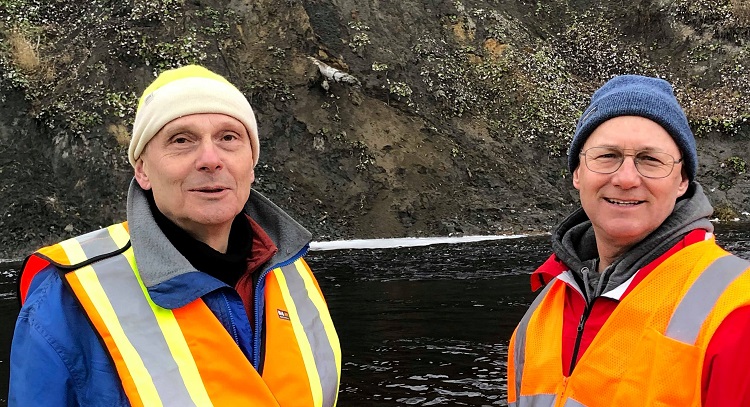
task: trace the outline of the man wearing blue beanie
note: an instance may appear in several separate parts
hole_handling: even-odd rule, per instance
[[[508,370],[508,401],[510,406],[745,406],[750,405],[750,308],[750,263],[726,252],[716,244],[709,217],[714,210],[695,179],[698,165],[695,138],[669,83],[657,78],[625,74],[612,79],[597,90],[580,118],[569,150],[568,165],[582,205],[555,228],[552,235],[552,256],[532,274],[532,289],[544,287],[517,327],[510,344]]]

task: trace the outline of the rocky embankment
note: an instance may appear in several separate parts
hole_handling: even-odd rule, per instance
[[[565,148],[590,93],[613,74],[638,73],[662,76],[674,83],[697,136],[701,164],[698,173],[721,219],[748,219],[750,199],[748,115],[750,6],[741,1],[530,1],[433,1],[367,2],[350,0],[254,1],[188,0],[80,1],[7,0],[0,2],[0,252],[0,258],[19,257],[33,248],[124,219],[125,192],[132,172],[124,156],[138,95],[161,69],[199,62],[225,75],[247,95],[258,115],[262,152],[255,185],[314,232],[316,239],[469,234],[493,234],[546,231],[578,203],[565,166]]]

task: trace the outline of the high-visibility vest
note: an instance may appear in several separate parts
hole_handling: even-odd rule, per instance
[[[517,327],[509,348],[508,379],[508,401],[510,407],[579,406],[701,406],[701,379],[706,349],[714,333],[726,316],[739,307],[750,305],[750,263],[724,251],[712,239],[688,246],[666,260],[645,277],[617,306],[580,359],[570,376],[564,377],[562,353],[563,309],[565,305],[565,283],[556,279],[549,283],[533,303]]]
[[[64,272],[64,280],[69,285],[110,354],[128,399],[133,406],[219,406],[330,407],[336,405],[340,374],[340,345],[324,299],[310,270],[302,258],[269,271],[265,278],[265,316],[264,333],[265,357],[261,376],[252,366],[226,329],[200,298],[183,307],[168,310],[153,303],[139,275],[125,222],[41,249],[27,259],[21,281],[21,299],[25,299],[31,281],[37,272],[51,263]]]

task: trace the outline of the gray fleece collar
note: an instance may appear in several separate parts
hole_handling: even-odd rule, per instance
[[[641,268],[662,255],[692,230],[703,229],[709,232],[713,231],[713,225],[709,220],[713,209],[700,184],[694,181],[691,182],[685,195],[678,200],[673,211],[659,227],[644,239],[638,243],[601,273],[597,273],[593,267],[598,256],[594,232],[591,223],[582,208],[577,209],[556,227],[552,235],[552,247],[554,252],[571,270],[582,291],[586,293],[589,301],[615,288],[629,279]],[[587,269],[592,272],[584,273]]]
[[[150,209],[145,193],[133,178],[130,185],[127,202],[127,215],[131,242],[141,278],[148,289],[180,275],[197,271],[179,252],[169,241],[156,223]],[[268,235],[279,250],[276,254],[263,268],[283,263],[294,258],[308,246],[312,234],[286,213],[257,191],[251,190],[250,198],[244,210]]]

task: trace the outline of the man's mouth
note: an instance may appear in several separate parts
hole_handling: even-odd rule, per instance
[[[226,190],[226,188],[220,187],[203,187],[201,188],[197,188],[193,189],[193,191],[207,193],[217,193]]]
[[[634,200],[622,200],[609,198],[605,198],[605,200],[609,203],[614,204],[620,206],[628,207],[629,206],[636,206],[646,201]]]

